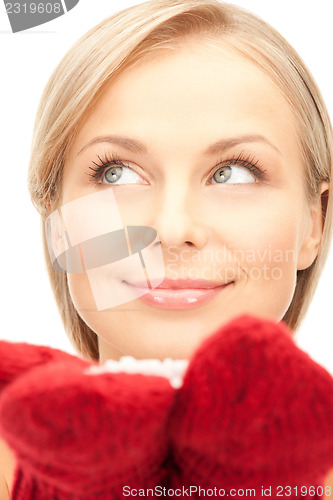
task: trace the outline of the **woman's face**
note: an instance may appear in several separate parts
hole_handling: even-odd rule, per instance
[[[87,273],[68,274],[68,282],[73,302],[82,318],[98,334],[101,360],[128,355],[139,357],[189,357],[200,342],[228,320],[244,312],[281,320],[290,304],[295,287],[297,269],[307,268],[315,257],[321,232],[319,207],[308,205],[305,193],[305,171],[298,145],[296,130],[290,108],[278,89],[262,71],[239,55],[221,47],[200,42],[154,61],[142,63],[123,73],[107,90],[83,125],[73,144],[65,166],[63,180],[63,204],[90,194],[112,190],[124,226],[148,226],[156,229],[158,240],[155,245],[162,253],[166,280],[146,294],[112,307],[97,310]],[[134,282],[121,285],[133,289],[141,285]],[[100,214],[100,218],[113,217],[111,210]]]

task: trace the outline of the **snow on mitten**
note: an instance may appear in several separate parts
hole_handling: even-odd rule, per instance
[[[29,370],[37,366],[45,364],[54,361],[60,361],[75,360],[76,358],[65,352],[45,346],[40,346],[23,343],[15,343],[4,341],[0,341],[0,392],[7,384],[11,382],[17,377]]]
[[[18,471],[13,496],[14,500],[105,500],[123,498],[123,486],[129,485],[133,488],[153,487],[157,484],[162,484],[166,471],[164,464],[167,458],[166,424],[175,391],[165,377],[123,373],[95,373],[97,366],[87,363],[83,366],[66,362],[49,364],[33,370],[11,384],[4,390],[0,399],[0,413],[1,431],[17,455]]]
[[[191,491],[193,498],[199,497],[199,488],[224,489],[227,495],[238,496],[231,489],[255,489],[257,497],[262,495],[262,486],[274,499],[277,495],[294,497],[303,495],[312,488],[310,495],[333,466],[333,377],[296,346],[286,325],[244,316],[233,321],[206,340],[194,356],[185,375],[183,386],[178,391],[170,422],[170,433],[174,451],[175,469],[171,486],[176,487],[196,485]],[[322,495],[322,488],[318,488],[318,494]]]

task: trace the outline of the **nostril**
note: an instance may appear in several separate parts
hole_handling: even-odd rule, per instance
[[[193,246],[193,243],[189,241],[185,241],[185,245],[186,244],[189,246]]]

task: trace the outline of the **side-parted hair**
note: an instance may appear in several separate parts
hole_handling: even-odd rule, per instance
[[[92,110],[105,89],[121,73],[129,67],[181,47],[185,41],[201,37],[220,41],[230,47],[263,71],[278,88],[289,104],[295,118],[300,148],[304,163],[306,196],[310,203],[319,198],[321,182],[332,183],[332,154],[333,148],[332,129],[328,113],[319,90],[309,71],[297,53],[277,31],[258,17],[238,7],[215,0],[152,0],[126,9],[103,21],[83,36],[68,52],[55,70],[45,88],[36,117],[28,182],[32,200],[42,217],[42,222],[58,206],[62,190],[62,172],[69,149],[85,119]],[[328,254],[332,225],[332,197],[330,189],[322,197],[323,235],[317,258],[308,269],[297,271],[297,283],[292,301],[283,319],[293,331],[297,329],[311,301]],[[75,309],[68,289],[67,276],[54,270],[47,255],[47,265],[51,283],[66,330],[73,344],[81,354],[95,360],[99,358],[97,335],[86,324]],[[46,247],[44,228],[43,224],[44,247]]]

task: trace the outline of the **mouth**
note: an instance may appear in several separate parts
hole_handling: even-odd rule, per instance
[[[166,278],[155,288],[148,288],[146,283],[138,282],[130,283],[126,282],[127,286],[134,287],[137,291],[141,290],[142,294],[138,299],[151,306],[163,309],[170,309],[179,310],[193,308],[200,306],[208,302],[224,291],[227,288],[235,282],[223,283],[205,280],[183,279],[172,279]]]

